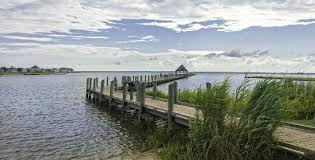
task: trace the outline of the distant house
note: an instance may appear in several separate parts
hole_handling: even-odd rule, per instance
[[[44,69],[44,72],[51,72],[51,69]]]
[[[72,68],[68,68],[62,67],[64,68],[60,68],[59,71],[60,72],[64,73],[68,73],[73,72],[73,69]]]
[[[27,68],[20,68],[22,67],[18,68],[17,69],[18,72],[23,72],[23,73],[27,72]]]
[[[41,70],[38,66],[34,65],[34,66],[30,68],[30,72],[40,72]]]
[[[18,69],[14,67],[11,66],[8,70],[8,72],[18,72]]]
[[[189,73],[187,69],[185,69],[187,68],[182,65],[181,65],[175,70],[175,74],[188,74]]]
[[[21,72],[26,73],[24,72],[28,72],[28,69],[26,68],[22,68]]]
[[[1,67],[0,70],[0,72],[7,72],[8,68],[6,67]]]
[[[52,67],[51,72],[57,73],[60,72],[59,69],[60,68],[53,68]]]

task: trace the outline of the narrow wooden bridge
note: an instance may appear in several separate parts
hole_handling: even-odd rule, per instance
[[[114,80],[108,83],[108,77],[105,85],[105,80],[102,80],[99,88],[97,77],[96,79],[88,78],[86,85],[86,98],[87,98],[96,103],[105,104],[110,109],[119,106],[124,112],[131,109],[138,111],[138,118],[140,121],[145,113],[167,120],[168,125],[168,130],[171,130],[174,123],[185,126],[189,126],[189,120],[195,116],[196,109],[190,106],[177,100],[177,82],[174,82],[169,85],[168,92],[168,100],[160,99],[157,96],[157,85],[160,84],[173,81],[190,76],[192,75],[162,75],[152,79],[148,82],[140,81],[140,79],[131,80],[131,77],[122,77],[122,86],[118,88],[117,80]],[[285,125],[278,128],[276,133],[281,143],[279,149],[302,156],[314,158],[315,152],[315,131],[306,130],[299,127]],[[149,86],[153,86],[153,97],[146,96],[145,88]]]

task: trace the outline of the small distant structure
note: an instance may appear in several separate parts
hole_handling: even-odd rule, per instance
[[[53,68],[52,67],[51,72],[58,73],[60,72],[59,69],[60,68]]]
[[[14,72],[12,73],[18,72],[18,69],[12,66],[9,68],[9,72]]]
[[[70,73],[75,71],[71,68],[61,67],[63,68],[41,68],[36,65],[35,65],[30,68],[26,68],[18,67],[18,68],[11,66],[12,67],[8,67],[2,66],[4,67],[0,67],[0,72],[3,73],[7,72],[10,73],[10,72],[13,73],[17,72],[21,73],[34,72],[38,72],[59,73],[59,72],[64,73]]]
[[[64,68],[60,68],[59,71],[59,72],[64,73],[68,73],[73,72],[73,69],[72,68],[68,68],[62,67]]]
[[[35,65],[30,68],[30,72],[40,72],[42,70],[36,65]]]
[[[188,74],[189,73],[185,66],[181,65],[175,70],[175,74]]]
[[[0,72],[7,72],[8,70],[8,68],[6,67],[1,67],[0,70]]]

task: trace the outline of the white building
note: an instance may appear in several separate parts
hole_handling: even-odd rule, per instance
[[[30,68],[30,72],[40,72],[41,70],[38,66],[34,65],[34,66]]]
[[[26,73],[24,72],[28,72],[27,68],[22,68],[21,72]]]
[[[52,72],[56,73],[60,72],[59,68],[52,68],[51,71]]]

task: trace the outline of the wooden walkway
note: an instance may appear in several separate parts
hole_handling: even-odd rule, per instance
[[[283,126],[278,128],[275,134],[278,138],[282,145],[290,151],[294,151],[296,153],[303,155],[315,155],[315,131],[307,131],[305,130],[287,126]],[[104,93],[100,94],[101,88],[87,89],[87,97],[91,98],[92,95],[96,97],[95,100],[100,100],[99,97],[101,96],[102,101],[113,101],[117,104],[121,104],[125,101],[125,106],[132,109],[140,110],[141,102],[137,101],[137,97],[138,96],[134,95],[132,101],[130,98],[129,93],[125,96],[125,100],[124,100],[124,96],[122,91],[113,91],[112,97],[110,94],[110,87],[104,86],[103,92]],[[169,113],[168,102],[165,100],[158,100],[151,97],[146,96],[144,100],[144,106],[141,108],[147,113],[157,116],[161,118],[168,119]],[[189,126],[189,119],[193,118],[196,112],[195,108],[186,105],[180,104],[174,104],[171,113],[172,119],[174,122],[185,126]],[[109,107],[114,107],[113,105]]]

